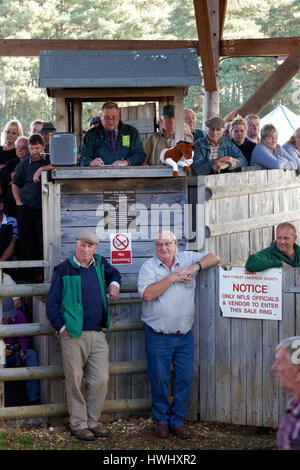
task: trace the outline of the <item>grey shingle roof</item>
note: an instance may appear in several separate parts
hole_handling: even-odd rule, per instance
[[[40,51],[40,72],[39,81],[40,87],[49,88],[90,88],[139,87],[160,87],[201,85],[201,77],[196,49],[188,49],[150,50],[120,51]]]

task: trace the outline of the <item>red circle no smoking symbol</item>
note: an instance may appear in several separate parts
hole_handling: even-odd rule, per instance
[[[113,246],[114,246],[116,250],[125,250],[127,247],[128,249],[129,242],[128,238],[126,235],[122,234],[119,234],[115,236],[113,240]]]

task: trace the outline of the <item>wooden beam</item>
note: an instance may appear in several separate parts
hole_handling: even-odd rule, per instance
[[[193,48],[198,49],[198,41],[184,40],[68,40],[54,39],[50,40],[40,39],[22,39],[18,40],[12,39],[0,39],[0,56],[39,56],[41,50],[99,50],[103,51],[108,50],[139,50]]]
[[[219,0],[219,39],[222,40],[223,36],[225,21],[227,5],[227,0]]]
[[[254,56],[252,57],[275,56],[273,57],[280,56],[290,55],[293,51],[300,43],[300,37],[282,37],[278,38],[247,39],[232,40],[230,39],[220,41],[219,53],[220,57],[247,57]]]
[[[250,99],[239,108],[239,114],[244,116],[250,113],[255,113],[257,114],[263,110],[268,104],[287,84],[298,72],[300,69],[300,43],[293,52],[270,76],[254,94]]]
[[[7,57],[24,57],[39,56],[41,50],[140,50],[163,49],[194,48],[198,50],[198,55],[200,55],[200,48],[205,53],[205,45],[199,45],[199,40],[91,40],[62,40],[26,39],[0,39],[0,56]],[[279,56],[290,55],[300,42],[300,37],[281,37],[279,38],[245,39],[235,39],[221,40],[220,43],[219,53],[220,57]],[[220,24],[220,32],[224,25]],[[219,2],[221,8],[223,2]],[[219,15],[221,17],[221,11]]]
[[[201,56],[204,85],[205,91],[217,91],[217,80],[215,66],[215,57],[211,29],[209,8],[208,7],[208,0],[193,0],[194,2],[195,17],[198,36],[198,55]]]

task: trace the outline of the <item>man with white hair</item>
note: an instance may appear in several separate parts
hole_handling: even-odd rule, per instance
[[[281,421],[277,434],[277,446],[278,450],[300,450],[300,336],[287,338],[280,342],[276,349],[275,357],[275,361],[272,367],[273,371],[277,372],[280,387],[285,390],[292,396],[287,405],[286,412]]]
[[[142,320],[145,324],[146,351],[148,364],[148,377],[151,385],[152,399],[152,410],[157,423],[156,433],[158,437],[168,437],[170,432],[181,438],[188,438],[189,434],[184,427],[184,420],[192,388],[194,343],[191,329],[194,321],[195,305],[194,300],[197,272],[219,264],[219,258],[214,253],[186,251],[178,252],[177,240],[174,234],[168,230],[162,230],[155,236],[155,245],[156,255],[144,262],[140,270],[138,280],[138,290],[142,300]],[[168,385],[170,377],[170,370],[172,362],[174,367],[173,390],[173,401],[171,407],[168,400]]]

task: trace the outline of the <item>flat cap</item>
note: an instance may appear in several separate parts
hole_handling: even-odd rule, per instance
[[[93,244],[98,245],[100,241],[99,239],[93,232],[89,231],[81,231],[76,234],[76,240],[84,241]]]
[[[56,129],[55,128],[52,122],[50,121],[48,122],[43,122],[42,126],[38,130],[38,132],[55,132]]]
[[[225,121],[221,118],[217,116],[211,118],[205,122],[206,127],[211,128],[213,128],[220,129],[225,127]]]

